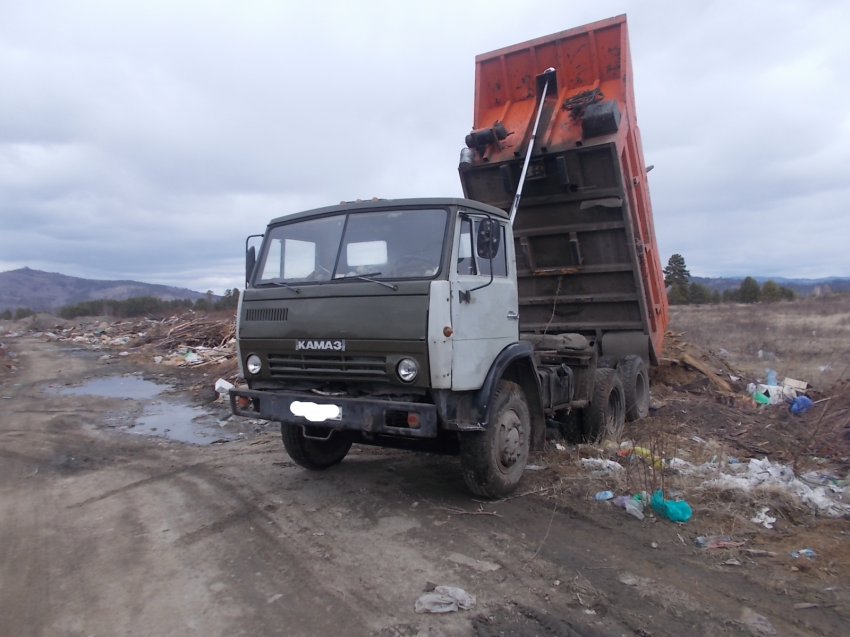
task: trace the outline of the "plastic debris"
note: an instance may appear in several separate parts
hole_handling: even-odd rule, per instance
[[[664,498],[662,490],[659,489],[653,493],[651,500],[652,508],[660,515],[669,519],[674,522],[685,522],[691,517],[692,511],[689,505],[683,500],[668,500]]]
[[[630,498],[632,499],[627,500],[624,507],[627,512],[633,516],[640,520],[644,520],[644,512],[643,514],[644,506],[643,501],[640,499]]]
[[[525,466],[525,470],[534,471],[540,471],[545,469],[548,467],[541,465],[532,464],[528,464]]]
[[[792,552],[791,555],[794,558],[804,557],[811,558],[817,557],[817,554],[812,550],[807,548]]]
[[[215,390],[219,395],[224,396],[228,395],[230,389],[234,388],[234,385],[226,380],[219,377],[214,386]]]
[[[751,459],[746,466],[746,473],[739,471],[738,475],[722,474],[718,477],[704,482],[702,487],[737,488],[745,491],[768,488],[774,490],[779,490],[794,496],[800,501],[818,514],[836,518],[850,514],[850,505],[842,501],[844,488],[835,491],[828,486],[811,486],[797,477],[789,466],[771,463],[768,458],[762,459]]]
[[[734,548],[742,546],[746,543],[739,541],[734,541],[728,536],[700,536],[695,539],[695,544],[699,547],[707,550],[725,548]]]
[[[791,414],[801,414],[806,413],[810,409],[813,404],[812,400],[805,395],[796,397],[790,408]]]
[[[597,493],[593,496],[593,501],[603,501],[612,499],[614,496],[613,492],[609,490],[604,490],[606,491],[601,491]]]
[[[582,458],[581,461],[582,465],[586,470],[593,471],[597,471],[602,474],[607,473],[618,473],[623,471],[623,466],[613,460],[596,458]]]
[[[777,519],[768,515],[769,507],[762,507],[758,514],[752,518],[751,517],[751,522],[762,525],[766,528],[773,530],[775,526],[773,526]]]
[[[768,367],[765,371],[767,380],[766,384],[772,386],[777,386],[778,384],[777,373],[773,370]]]
[[[618,454],[620,457],[627,458],[634,461],[636,455],[645,459],[657,470],[661,470],[663,467],[663,460],[656,456],[654,456],[650,450],[642,447],[631,447],[618,450]]]
[[[418,598],[415,603],[414,609],[416,613],[441,613],[454,612],[460,609],[465,610],[469,610],[475,607],[477,601],[475,597],[462,589],[456,587],[446,586],[436,586],[433,592],[426,593]]]

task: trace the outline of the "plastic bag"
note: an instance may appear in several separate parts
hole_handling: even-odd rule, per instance
[[[807,412],[809,408],[813,405],[813,401],[806,396],[798,396],[794,401],[790,408],[791,414],[802,414]]]
[[[416,600],[414,609],[416,613],[441,613],[454,612],[460,609],[467,610],[472,609],[476,603],[476,598],[460,588],[448,586],[436,586],[433,592],[424,594]]]
[[[689,505],[684,501],[664,500],[663,491],[659,489],[653,493],[651,500],[652,507],[658,514],[675,522],[683,522],[688,520],[692,516],[692,511]]]

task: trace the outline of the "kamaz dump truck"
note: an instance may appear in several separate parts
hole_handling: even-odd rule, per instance
[[[542,448],[547,424],[591,438],[620,435],[625,420],[645,417],[650,399],[646,365],[657,362],[667,321],[666,298],[654,234],[645,167],[636,122],[626,23],[624,15],[477,57],[474,126],[461,153],[460,174],[466,199],[448,198],[357,201],[284,216],[270,221],[258,253],[251,247],[246,256],[246,286],[238,311],[237,340],[240,364],[247,386],[229,391],[234,414],[280,422],[284,446],[295,463],[319,471],[340,462],[354,443],[460,455],[462,474],[471,492],[486,497],[504,496],[521,480],[530,450]]]

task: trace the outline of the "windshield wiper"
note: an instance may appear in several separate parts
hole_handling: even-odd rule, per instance
[[[297,294],[300,294],[301,290],[286,283],[281,281],[270,281],[260,285],[272,285],[281,287],[285,287],[292,290]]]
[[[370,277],[381,275],[381,272],[369,272],[371,273],[346,275],[332,279],[335,280],[356,279],[376,283],[397,292],[398,286],[381,281]]]

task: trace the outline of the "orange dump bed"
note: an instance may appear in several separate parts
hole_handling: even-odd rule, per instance
[[[636,117],[626,17],[619,16],[477,56],[474,123],[461,164],[461,177],[465,196],[509,210],[517,188],[546,76],[550,78],[520,206],[514,223],[520,300],[520,329],[524,332],[548,333],[579,332],[598,339],[602,354],[640,353],[657,363],[668,318],[668,306],[653,224],[646,172]]]

